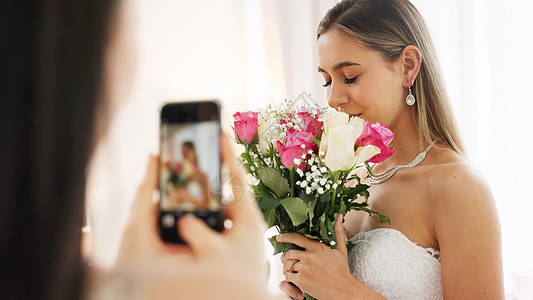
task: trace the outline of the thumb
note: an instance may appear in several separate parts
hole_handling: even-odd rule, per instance
[[[222,239],[222,235],[209,227],[205,222],[191,214],[189,214],[182,217],[178,220],[178,226],[179,234],[191,249],[195,255],[202,255],[219,248],[218,246]]]
[[[337,244],[336,249],[342,253],[347,256],[347,251],[345,234],[345,230],[343,224],[343,215],[338,213],[336,218],[335,225],[335,233],[337,240]]]

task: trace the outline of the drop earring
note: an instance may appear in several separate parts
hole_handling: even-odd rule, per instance
[[[407,97],[406,96],[406,101],[407,105],[412,106],[414,105],[416,101],[411,89],[413,83],[411,82],[410,86],[409,87],[409,93]]]

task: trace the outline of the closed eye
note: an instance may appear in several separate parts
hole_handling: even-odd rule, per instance
[[[356,76],[352,78],[347,78],[345,77],[344,81],[346,84],[350,84],[354,82],[355,82],[355,80],[359,77],[357,76]]]
[[[332,80],[329,81],[324,84],[323,83],[323,87],[325,87],[329,86],[332,82]]]

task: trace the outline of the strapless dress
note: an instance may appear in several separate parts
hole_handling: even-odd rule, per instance
[[[379,228],[359,233],[349,240],[355,244],[348,254],[348,259],[351,273],[355,277],[383,296],[388,299],[443,299],[441,276],[440,251],[430,248],[425,248],[414,243],[398,230],[386,228]]]

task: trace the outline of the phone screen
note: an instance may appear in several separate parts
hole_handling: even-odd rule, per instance
[[[168,242],[182,243],[181,239],[177,236],[176,223],[178,218],[185,214],[191,213],[204,220],[209,226],[220,231],[222,223],[220,212],[221,190],[220,170],[221,166],[220,145],[220,125],[218,105],[214,102],[167,103],[161,111],[159,184],[160,194],[160,226],[162,238]]]

